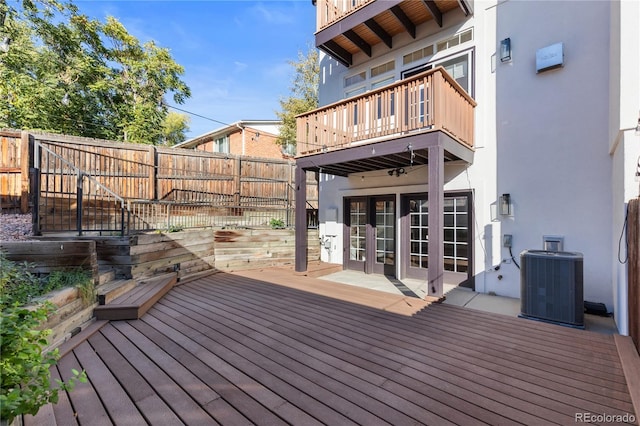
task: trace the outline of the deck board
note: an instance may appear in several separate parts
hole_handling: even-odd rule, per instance
[[[277,425],[476,424],[573,424],[575,412],[617,414],[634,413],[628,386],[613,337],[585,331],[417,300],[328,282],[275,269],[210,275],[173,288],[139,319],[104,323],[67,345],[64,356],[53,370],[68,378],[71,368],[86,369],[90,381],[62,394],[59,403],[28,419],[31,425],[55,417],[56,424],[168,424]]]
[[[364,340],[362,332],[353,333],[347,328],[340,330],[327,327],[327,322],[322,323],[326,332],[316,328],[314,324],[305,322],[305,316],[310,315],[309,310],[305,309],[292,325],[281,323],[275,328],[283,335],[295,334],[295,336],[312,335],[307,343],[311,345],[315,339],[325,352],[330,350],[328,345],[335,344],[335,335],[339,335],[344,342],[338,349],[337,353],[350,353],[351,348],[361,345],[358,350],[351,353],[351,362],[355,365],[362,365],[368,362],[367,369],[375,372],[385,378],[385,365],[392,364],[393,369],[402,369],[404,363],[393,364],[394,359],[390,358],[399,350],[400,345],[390,346],[392,352],[385,351],[375,336],[369,341]],[[406,377],[400,377],[392,370],[386,371],[386,380],[399,381],[404,387],[418,389],[423,395],[437,396],[449,403],[453,403],[458,407],[464,407],[467,412],[477,409],[466,402],[466,398],[480,399],[483,407],[491,406],[497,411],[516,417],[529,424],[542,422],[540,418],[535,415],[546,408],[537,406],[531,407],[530,411],[534,416],[523,415],[519,410],[523,409],[522,405],[517,406],[518,412],[508,408],[507,401],[502,401],[503,406],[495,404],[493,400],[482,397],[476,398],[472,392],[486,390],[483,386],[477,386],[469,392],[461,392],[445,380],[436,378],[442,373],[438,369],[429,367],[428,364],[438,361],[431,357],[424,366],[418,363],[416,368],[427,369],[428,374],[415,369],[406,372]],[[443,375],[462,388],[469,387],[468,377],[457,378],[453,375]],[[478,411],[477,416],[490,423],[494,423],[500,421],[487,413],[482,413]],[[431,378],[434,384],[431,388],[425,388],[415,377]],[[449,396],[441,394],[443,389],[459,395],[460,399],[456,401]],[[400,388],[393,387],[399,389],[403,398],[415,399],[415,395],[409,395]],[[248,305],[246,311],[251,311],[253,315],[258,315],[257,307]],[[379,357],[370,354],[378,351],[382,352]],[[207,290],[203,288],[198,288],[198,294]],[[271,306],[268,310],[273,312],[277,307]],[[512,390],[505,386],[504,391],[508,393]],[[217,295],[211,300],[216,300],[223,295]],[[267,334],[262,329],[259,334]],[[313,329],[318,332],[311,334]],[[261,295],[261,301],[266,297]],[[297,340],[302,341],[300,336]]]
[[[153,278],[140,283],[134,288],[126,293],[114,299],[107,304],[97,306],[94,310],[94,314],[98,320],[129,320],[138,319],[143,315],[177,283],[177,274],[172,273]]]

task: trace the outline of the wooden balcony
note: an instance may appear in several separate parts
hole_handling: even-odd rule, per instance
[[[441,28],[448,18],[449,13],[462,13],[466,16],[473,14],[473,0],[468,0],[366,0],[317,0],[316,4],[317,10],[315,42],[316,46],[346,66],[352,65],[354,55],[361,52],[372,57],[372,47],[383,42],[389,49],[393,49],[393,40],[396,35],[406,33],[415,39],[417,27],[432,20]]]
[[[317,3],[317,29],[320,30],[338,21],[344,17],[374,0],[319,0]]]
[[[474,108],[477,104],[471,97],[441,66],[388,86],[332,104],[298,116],[297,121],[297,140],[298,158],[325,152],[324,153],[359,145],[377,143],[416,134],[440,131],[445,133],[466,148],[474,148]]]

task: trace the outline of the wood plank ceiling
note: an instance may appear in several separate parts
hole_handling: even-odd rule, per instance
[[[372,52],[372,47],[380,43],[385,43],[389,48],[393,48],[393,37],[405,32],[416,38],[416,27],[434,18],[439,27],[443,26],[444,15],[448,12],[460,8],[467,17],[472,11],[470,0],[405,0],[403,1],[388,1],[372,2],[316,34],[316,46],[330,55],[347,67],[353,64],[353,55],[362,52],[371,58]]]

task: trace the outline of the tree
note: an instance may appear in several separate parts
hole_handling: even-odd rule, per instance
[[[162,129],[164,144],[168,146],[172,146],[184,141],[186,138],[186,133],[189,129],[189,117],[184,114],[173,112],[169,112],[165,118],[162,127]]]
[[[164,98],[171,95],[175,103],[183,103],[191,91],[181,79],[184,69],[173,60],[168,50],[150,42],[143,44],[127,32],[126,28],[112,16],[103,23],[81,14],[71,0],[24,0],[10,8],[4,0],[0,0],[0,39],[7,37],[12,41],[7,52],[0,51],[0,127],[43,130],[74,135],[156,144],[163,142],[163,123],[168,113]]]
[[[280,134],[276,142],[283,146],[290,145],[296,145],[296,115],[310,111],[318,107],[319,66],[317,49],[310,46],[306,54],[300,51],[298,53],[298,61],[291,61],[288,63],[295,68],[295,75],[292,86],[290,89],[291,95],[280,100],[281,111],[275,113],[282,122],[280,129]]]

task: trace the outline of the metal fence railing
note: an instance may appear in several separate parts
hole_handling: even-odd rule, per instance
[[[76,167],[68,161],[46,147],[36,144],[34,151],[35,187],[36,201],[33,208],[34,222],[34,234],[38,235],[45,231],[51,230],[62,231],[74,231],[81,235],[86,232],[111,233],[125,234],[128,214],[125,204],[125,200],[85,172]]]
[[[33,194],[34,234],[58,232],[72,232],[78,235],[127,235],[137,232],[153,230],[173,230],[206,227],[293,227],[295,220],[293,189],[288,182],[283,192],[285,196],[244,195],[174,188],[161,199],[135,199],[123,197],[106,186],[108,182],[114,180],[103,170],[88,172],[79,168],[49,146],[34,141],[34,171]],[[307,210],[307,226],[314,229],[318,227],[317,210],[310,203]],[[128,184],[119,178],[116,186],[121,187]]]

